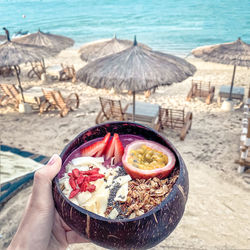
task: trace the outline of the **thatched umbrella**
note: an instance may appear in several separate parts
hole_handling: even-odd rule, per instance
[[[249,67],[250,65],[250,44],[248,44],[244,42],[239,38],[235,41],[230,43],[226,43],[200,47],[193,50],[192,49],[192,54],[197,57],[203,59],[204,61],[208,61],[218,63],[225,64],[234,65],[233,74],[231,84],[229,99],[230,101],[232,98],[232,91],[233,87],[236,68],[236,66],[244,66]]]
[[[17,66],[20,64],[28,62],[38,61],[42,59],[43,57],[47,57],[54,54],[49,49],[42,47],[35,46],[31,45],[19,44],[12,41],[10,39],[8,30],[6,28],[2,28],[5,30],[6,34],[6,42],[0,45],[0,67],[3,66],[14,66],[15,71],[17,76],[18,82],[22,97],[22,98],[24,102],[23,90],[21,84],[19,73],[20,73]]]
[[[32,45],[39,46],[43,46],[53,50],[58,53],[63,50],[69,47],[73,46],[74,42],[72,39],[64,36],[47,33],[41,32],[43,31],[38,30],[38,32],[22,36],[22,37],[17,38],[13,39],[13,41],[19,43]]]
[[[132,46],[133,45],[133,41],[128,40],[124,40],[118,39],[115,35],[114,38],[102,41],[98,41],[84,45],[79,49],[80,57],[83,61],[93,61],[102,57],[120,52]],[[142,47],[150,49],[149,47],[143,44],[137,44]]]
[[[70,38],[64,36],[47,33],[42,32],[39,28],[38,32],[30,34],[24,35],[20,37],[13,39],[13,41],[18,43],[39,46],[48,48],[54,51],[56,54],[65,49],[74,45],[74,40]],[[45,63],[43,58],[41,62],[45,69]]]
[[[106,88],[108,89],[113,88],[117,91],[128,90],[133,92],[133,119],[134,121],[135,107],[135,92],[147,90],[154,88],[160,85],[169,85],[175,82],[180,82],[192,75],[196,70],[196,68],[185,60],[175,56],[146,49],[137,45],[136,39],[135,38],[134,45],[129,48],[118,53],[101,58],[88,64],[77,72],[77,77],[88,85],[97,88]]]

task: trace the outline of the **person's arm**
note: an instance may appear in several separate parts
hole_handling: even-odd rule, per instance
[[[33,249],[37,250],[44,249],[66,249],[69,244],[74,243],[87,242],[87,240],[81,237],[69,228],[63,221],[55,209],[52,194],[52,181],[61,168],[61,158],[57,155],[53,155],[47,165],[37,170],[34,176],[34,182],[32,192],[27,204],[24,214],[17,231],[8,248],[8,250],[16,249]]]

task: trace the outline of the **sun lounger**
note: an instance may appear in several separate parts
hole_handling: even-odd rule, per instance
[[[0,87],[2,94],[0,98],[0,105],[4,106],[9,105],[15,105],[13,106],[17,109],[20,102],[20,96],[19,92],[15,86],[16,85],[8,84],[0,84]]]
[[[58,109],[60,113],[60,116],[63,117],[67,115],[69,111],[72,111],[78,108],[79,106],[79,97],[76,93],[72,93],[66,98],[63,97],[60,91],[42,89],[43,93],[44,93],[45,101],[41,104],[40,109],[40,113],[53,109]]]
[[[184,109],[172,109],[164,108],[160,107],[158,117],[155,122],[154,128],[159,131],[165,129],[163,128],[168,128],[180,130],[180,140],[184,140],[186,135],[191,128],[192,122],[192,113],[187,111],[186,116]]]
[[[99,98],[101,106],[101,109],[98,114],[96,118],[96,124],[99,124],[105,121],[106,120],[116,120],[123,121],[127,118],[125,118],[125,112],[123,112],[127,109],[128,105],[123,109],[120,100],[113,100],[100,97]]]
[[[207,104],[210,104],[213,100],[214,95],[215,91],[215,87],[213,86],[211,86],[210,82],[206,82],[200,81],[192,80],[192,85],[190,90],[187,96],[187,101],[190,101],[191,99],[196,97],[205,98]]]
[[[40,81],[42,77],[43,76],[41,75],[46,73],[46,69],[44,63],[44,61],[39,61],[41,62],[31,62],[32,69],[27,73],[29,74],[27,74],[29,78],[34,78],[36,75]]]
[[[62,70],[59,71],[59,81],[67,81],[71,80],[73,84],[74,83],[76,82],[76,73],[75,69],[73,65],[71,66],[61,64]]]

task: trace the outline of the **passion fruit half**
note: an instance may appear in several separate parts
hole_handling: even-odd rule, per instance
[[[174,168],[176,160],[174,155],[169,149],[158,143],[152,141],[146,140],[135,140],[126,146],[122,160],[123,166],[127,173],[134,179],[139,178],[148,179],[154,177],[163,178],[168,176]]]

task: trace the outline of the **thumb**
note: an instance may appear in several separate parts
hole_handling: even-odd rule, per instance
[[[53,179],[60,170],[62,161],[61,160],[60,156],[56,154],[54,154],[51,158],[47,164],[38,170],[37,170],[35,175],[40,175],[45,179],[50,181],[54,180]]]
[[[53,179],[60,170],[62,161],[60,157],[56,154],[51,157],[51,158],[47,164],[35,172],[31,199],[35,203],[33,204],[44,203],[45,200],[48,203],[52,201],[52,190],[51,188]],[[46,206],[43,204],[39,204],[40,207]]]

